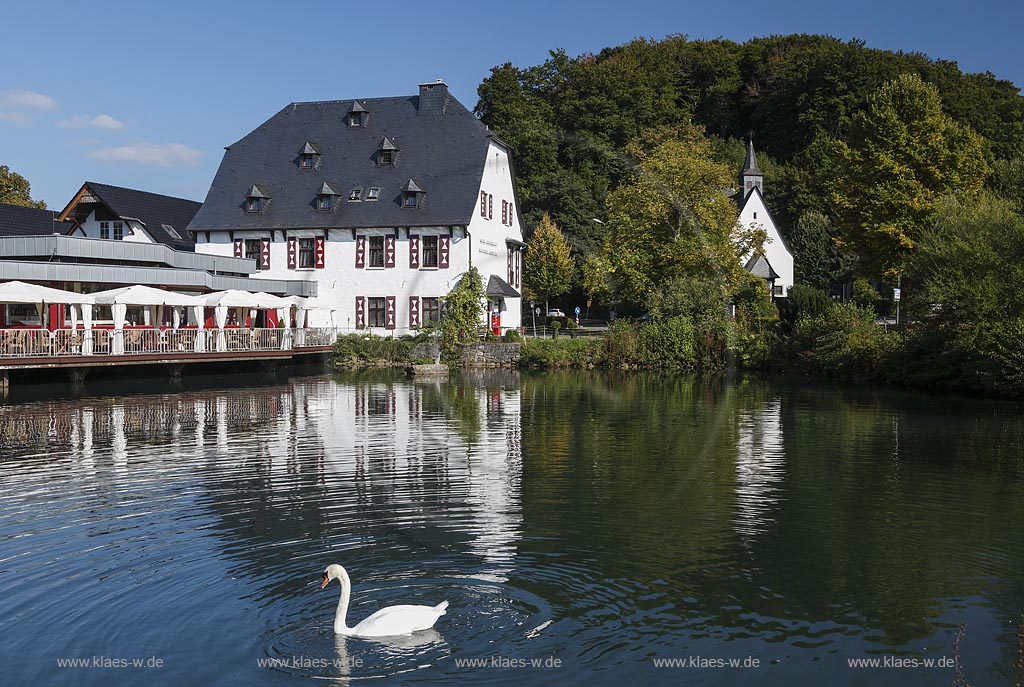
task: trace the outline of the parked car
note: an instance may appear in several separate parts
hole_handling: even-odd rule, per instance
[[[566,317],[565,313],[559,309],[555,308],[556,309],[550,309],[547,313],[547,317],[551,318],[560,317]]]

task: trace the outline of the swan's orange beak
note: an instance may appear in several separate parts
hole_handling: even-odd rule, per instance
[[[322,578],[322,583],[320,588],[323,589],[328,585],[329,581],[330,581],[326,572],[324,572]]]

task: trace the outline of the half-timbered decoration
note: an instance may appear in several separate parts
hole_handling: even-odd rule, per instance
[[[521,273],[523,244],[511,150],[451,95],[444,81],[422,83],[414,96],[291,104],[226,149],[209,194],[188,228],[197,236],[196,251],[220,255],[248,257],[249,240],[261,251],[252,268],[264,278],[315,280],[319,299],[336,308],[336,322],[353,329],[402,334],[438,317],[441,301],[470,267],[476,267],[489,287],[487,323],[497,312],[502,330],[521,326]],[[496,203],[502,222],[494,217]]]

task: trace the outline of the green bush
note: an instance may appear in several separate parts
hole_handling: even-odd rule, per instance
[[[787,298],[779,299],[778,306],[780,318],[790,326],[803,316],[813,316],[822,314],[834,303],[825,292],[819,289],[802,284],[795,284],[790,290]]]
[[[690,318],[684,315],[679,315],[664,319],[650,319],[641,326],[639,332],[639,356],[641,363],[648,367],[663,369],[691,369],[697,366],[697,357],[695,346],[696,341],[694,324]]]
[[[522,341],[518,331],[514,329],[509,329],[504,333],[503,338],[505,342],[517,342]]]
[[[638,328],[632,323],[620,320],[611,324],[606,335],[601,341],[599,355],[601,366],[609,368],[619,368],[631,366],[638,364],[640,359],[640,336]]]
[[[382,337],[370,334],[348,334],[338,338],[333,348],[333,356],[336,361],[359,362],[370,362],[405,363],[411,360],[414,345],[411,341],[388,337]]]
[[[587,368],[601,366],[601,340],[589,338],[564,338],[562,339],[527,339],[523,344],[520,351],[520,366],[539,369],[558,368]]]
[[[810,353],[814,366],[830,376],[866,379],[881,377],[885,371],[891,369],[892,360],[900,346],[900,334],[875,324],[876,317],[873,310],[850,303],[846,304],[833,304],[824,314],[802,317],[795,325],[793,335],[802,348]]]

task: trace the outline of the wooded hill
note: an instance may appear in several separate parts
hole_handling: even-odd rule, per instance
[[[601,229],[591,218],[605,218],[605,196],[627,176],[634,163],[624,153],[626,144],[648,129],[691,121],[704,126],[720,158],[738,172],[743,160],[743,140],[753,131],[765,180],[766,197],[784,232],[793,231],[799,217],[808,210],[831,214],[824,179],[835,176],[835,161],[817,141],[846,141],[855,113],[863,109],[869,95],[904,72],[916,74],[938,88],[944,113],[984,136],[986,162],[998,173],[1000,162],[1024,157],[1024,99],[1015,85],[990,73],[964,74],[954,62],[929,58],[925,55],[868,48],[862,40],[844,42],[826,35],[790,35],[751,39],[743,44],[727,40],[691,40],[684,36],[672,36],[660,41],[640,40],[575,57],[555,49],[544,64],[520,68],[508,63],[495,67],[478,89],[477,115],[516,150],[517,176],[526,222],[533,226],[548,212],[580,254],[595,248]]]

